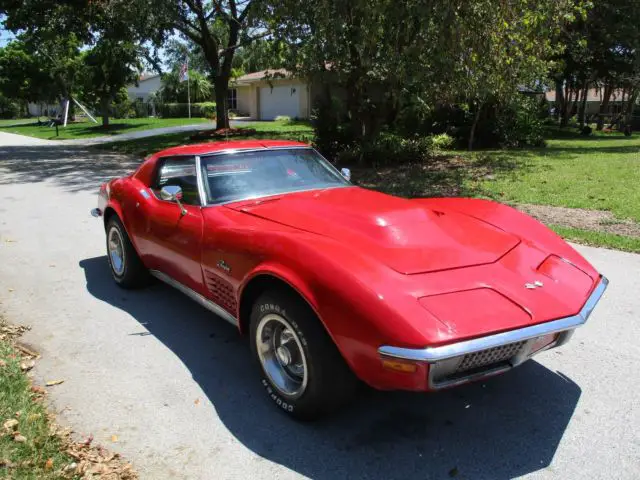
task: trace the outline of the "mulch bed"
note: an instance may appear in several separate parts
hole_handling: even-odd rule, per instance
[[[513,205],[520,210],[530,215],[546,224],[553,224],[561,226],[608,233],[631,237],[640,238],[640,224],[629,220],[616,219],[611,212],[605,211],[539,205],[523,204]]]

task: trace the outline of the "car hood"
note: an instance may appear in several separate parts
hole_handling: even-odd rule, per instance
[[[305,231],[329,237],[377,259],[399,273],[414,274],[493,263],[521,242],[518,237],[480,220],[463,214],[451,211],[435,211],[408,200],[356,187],[345,187],[294,193],[226,205],[228,208]]]

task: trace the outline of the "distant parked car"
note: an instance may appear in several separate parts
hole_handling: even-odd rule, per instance
[[[309,145],[280,141],[236,141],[171,148],[151,156],[131,176],[115,179],[101,186],[95,215],[104,217],[108,259],[115,282],[125,289],[145,286],[150,275],[172,285],[247,334],[268,396],[285,412],[299,419],[311,419],[335,409],[351,397],[358,379],[377,389],[424,391],[440,390],[503,373],[545,350],[567,343],[575,328],[586,322],[609,282],[566,242],[535,220],[507,206],[484,200],[459,198],[403,199],[351,185],[348,171],[339,172]]]

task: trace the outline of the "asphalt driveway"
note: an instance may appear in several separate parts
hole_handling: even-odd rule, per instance
[[[134,168],[136,160],[80,146],[54,144],[0,133],[0,310],[8,320],[33,326],[25,340],[43,354],[35,371],[37,381],[65,380],[49,392],[60,421],[125,455],[146,479],[182,478],[203,479],[320,478],[397,479],[507,479],[512,477],[574,479],[640,479],[640,321],[640,255],[583,247],[577,248],[611,279],[610,288],[591,319],[564,348],[549,352],[498,379],[432,395],[364,392],[351,408],[325,421],[305,426],[286,419],[264,396],[246,344],[229,325],[169,287],[159,284],[142,291],[129,292],[118,289],[110,279],[104,248],[104,235],[100,221],[89,216],[100,182]]]

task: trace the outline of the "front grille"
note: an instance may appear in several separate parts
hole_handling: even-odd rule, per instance
[[[519,353],[526,343],[526,341],[521,341],[484,350],[465,355],[454,373],[464,372],[482,367],[499,363],[509,359],[515,356]]]

